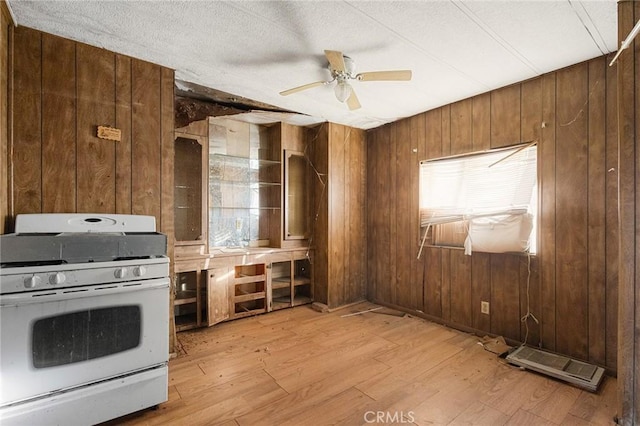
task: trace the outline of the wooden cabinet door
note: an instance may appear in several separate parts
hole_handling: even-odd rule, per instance
[[[228,267],[220,267],[222,268],[211,269],[207,271],[207,284],[208,306],[208,325],[210,326],[225,320],[229,318],[229,296],[228,291],[229,269]]]

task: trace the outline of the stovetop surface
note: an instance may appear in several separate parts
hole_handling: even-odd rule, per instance
[[[0,270],[0,306],[3,302],[2,296],[13,293],[22,293],[66,289],[85,286],[109,284],[114,283],[126,283],[168,277],[169,273],[169,259],[165,256],[158,257],[123,259],[113,261],[51,264],[35,265],[23,265],[5,264]]]
[[[112,261],[123,259],[152,257],[167,255],[167,238],[164,234],[153,232],[143,233],[106,233],[16,234],[0,235],[0,264],[54,264]]]

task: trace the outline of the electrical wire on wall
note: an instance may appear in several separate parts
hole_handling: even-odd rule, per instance
[[[305,144],[304,152],[304,156],[322,187],[322,190],[319,198],[318,198],[316,211],[313,217],[314,218],[312,223],[307,251],[305,255],[307,259],[311,262],[310,251],[312,249],[315,233],[316,225],[319,216],[321,205],[326,189],[327,184],[326,179],[327,174],[320,173],[309,156],[308,150],[309,146],[317,140],[321,131],[325,127],[326,123],[322,123],[318,128],[313,138]]]
[[[322,186],[322,190],[317,201],[317,205],[312,224],[311,229],[308,248],[307,250],[306,257],[311,261],[309,252],[313,247],[313,243],[315,234],[316,224],[318,220],[324,197],[326,192],[327,184],[327,174],[323,173],[320,173],[308,154],[308,147],[317,140],[320,133],[326,125],[326,123],[322,123],[318,128],[313,138],[305,145],[304,156]],[[343,152],[346,151],[347,142],[350,140],[351,128],[348,128],[343,141]]]
[[[531,311],[530,306],[530,289],[531,267],[531,254],[527,251],[527,272],[526,295],[526,305],[527,311],[525,315],[521,318],[521,322],[525,325],[525,336],[524,340],[523,345],[526,345],[528,341],[529,331],[528,320],[531,318],[535,323],[539,325],[539,321],[536,317]],[[542,347],[541,336],[538,343],[538,347]]]
[[[585,114],[585,111],[593,94],[598,86],[600,82],[600,80],[596,80],[593,86],[588,95],[586,100],[579,111],[576,114],[573,119],[565,123],[559,123],[558,125],[561,127],[566,127],[571,125],[577,121],[581,116]]]

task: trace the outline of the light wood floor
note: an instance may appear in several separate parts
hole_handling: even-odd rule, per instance
[[[183,353],[170,361],[169,400],[154,411],[148,410],[116,420],[112,424],[249,425],[359,425],[374,424],[380,411],[382,423],[429,425],[612,425],[616,402],[616,380],[607,376],[596,394],[507,365],[494,354],[483,349],[475,336],[459,332],[410,316],[400,317],[371,312],[356,316],[340,317],[346,314],[372,308],[372,304],[364,303],[331,313],[320,313],[304,306],[221,324],[209,328],[177,334]]]

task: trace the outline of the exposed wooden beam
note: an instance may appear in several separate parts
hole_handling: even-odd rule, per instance
[[[249,109],[243,109],[214,102],[210,102],[201,100],[176,96],[175,101],[175,128],[179,128],[187,126],[192,122],[201,120],[211,116],[221,116],[238,114],[247,112]]]

